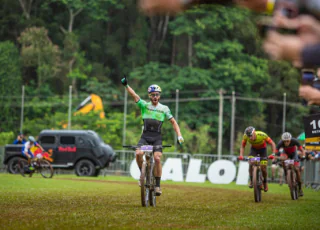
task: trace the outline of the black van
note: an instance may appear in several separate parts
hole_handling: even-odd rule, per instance
[[[89,130],[44,130],[40,132],[37,141],[44,149],[52,154],[52,166],[55,168],[74,169],[77,176],[97,176],[102,168],[108,167],[110,162],[114,162],[116,159],[116,154],[110,145],[104,143],[100,137],[96,132]],[[23,145],[15,145],[11,144],[5,146],[4,164],[7,165],[8,173],[16,173],[18,160],[22,157],[22,149]]]

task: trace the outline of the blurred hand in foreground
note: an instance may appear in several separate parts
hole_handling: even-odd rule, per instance
[[[300,86],[299,91],[299,96],[304,98],[304,99],[308,101],[308,105],[317,104],[315,105],[320,105],[320,91],[317,89],[310,86],[304,85],[306,86]]]

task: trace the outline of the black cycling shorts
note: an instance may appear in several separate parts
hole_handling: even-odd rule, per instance
[[[142,135],[140,140],[139,141],[137,146],[148,145],[158,146],[154,148],[154,152],[162,152],[162,147],[158,147],[161,146],[162,146],[162,138],[161,134],[157,135],[154,135],[154,132],[152,136],[148,135],[148,132],[144,132]]]
[[[266,148],[257,149],[251,148],[249,156],[253,156],[255,157],[259,156],[262,160],[266,160],[267,158],[267,153]]]

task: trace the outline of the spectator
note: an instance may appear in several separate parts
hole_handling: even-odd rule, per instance
[[[13,144],[25,144],[26,143],[26,139],[25,141],[23,133],[19,133],[16,139],[17,140],[14,140]]]

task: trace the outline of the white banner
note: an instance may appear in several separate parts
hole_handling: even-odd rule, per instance
[[[186,176],[186,182],[193,182],[204,183],[207,177],[210,182],[214,184],[228,184],[236,179],[236,184],[241,185],[247,185],[249,177],[248,172],[249,166],[248,162],[239,162],[238,172],[237,174],[235,165],[232,161],[226,160],[218,160],[214,162],[210,165],[208,169],[207,174],[201,174],[200,171],[202,160],[198,159],[190,159]],[[184,181],[183,177],[183,173],[182,160],[179,158],[168,158],[164,163],[162,169],[162,175],[161,179],[164,181],[169,180],[180,182]],[[133,178],[138,180],[140,177],[140,171],[137,165],[135,160],[132,160],[130,168],[130,173]]]

